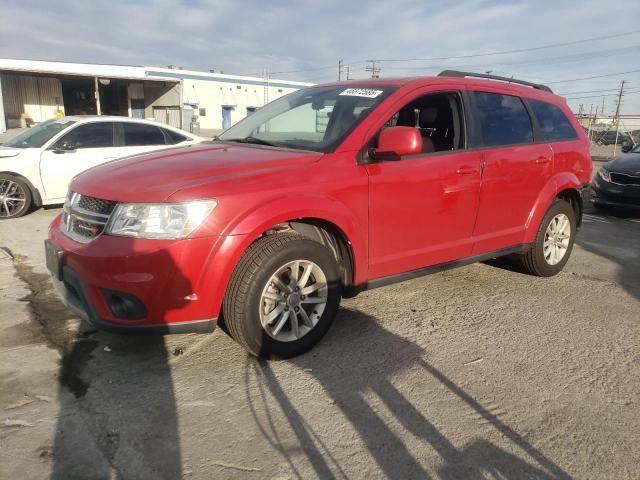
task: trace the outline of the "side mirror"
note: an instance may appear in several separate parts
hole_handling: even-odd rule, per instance
[[[622,143],[621,150],[624,154],[625,153],[629,152],[632,148],[633,147],[631,143],[626,141],[625,141]]]
[[[398,127],[389,127],[382,130],[379,136],[378,147],[369,151],[369,156],[374,159],[379,160],[399,160],[401,156],[408,155],[417,154],[422,152],[422,137],[418,129],[411,127],[402,126]]]
[[[59,153],[59,154],[68,152],[75,151],[77,148],[76,144],[70,141],[63,141],[59,143],[53,149],[54,153]]]

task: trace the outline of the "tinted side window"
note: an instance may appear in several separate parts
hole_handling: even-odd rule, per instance
[[[528,100],[541,130],[545,140],[563,140],[576,139],[577,135],[573,127],[562,110],[554,105],[545,102],[534,100]]]
[[[530,117],[520,97],[482,92],[471,92],[475,102],[477,117],[477,122],[480,128],[483,145],[488,146],[494,146],[531,143],[533,139],[533,131]]]
[[[189,139],[185,136],[171,130],[163,129],[164,132],[170,140],[171,144],[177,144],[187,140]]]
[[[122,124],[124,136],[124,145],[127,146],[163,145],[166,143],[164,136],[160,128],[153,125],[140,124],[124,122]]]
[[[97,122],[80,125],[58,140],[57,144],[64,142],[72,142],[78,149],[85,148],[107,148],[113,146],[113,122]]]

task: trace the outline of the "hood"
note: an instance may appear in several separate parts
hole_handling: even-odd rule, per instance
[[[71,190],[98,198],[124,202],[164,202],[173,194],[182,190],[204,184],[210,184],[221,178],[227,179],[231,176],[237,177],[316,162],[323,155],[316,152],[305,152],[236,144],[214,143],[203,143],[119,159],[98,166],[88,170],[74,178],[70,186]]]
[[[640,176],[640,153],[627,153],[623,154],[611,161],[606,164],[609,170],[614,172],[623,173],[635,176]]]
[[[17,156],[19,154],[24,151],[24,149],[9,147],[1,146],[0,144],[0,158],[4,158]]]

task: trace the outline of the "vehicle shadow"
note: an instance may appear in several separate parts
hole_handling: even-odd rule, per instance
[[[60,409],[51,456],[53,461],[52,479],[94,479],[133,478],[176,479],[182,477],[182,463],[175,395],[165,340],[160,336],[124,336],[95,331],[91,326],[83,323],[73,339],[63,348],[59,374],[58,398]],[[191,291],[189,283],[175,267],[174,289],[176,295]],[[156,254],[158,265],[167,265],[171,260],[168,253],[163,251]]]
[[[447,479],[480,479],[489,476],[506,479],[570,479],[570,475],[426,360],[424,351],[417,345],[384,329],[376,319],[358,311],[342,308],[326,342],[311,353],[294,359],[292,363],[302,368],[309,364],[309,355],[314,356],[313,363],[320,366],[311,373],[355,431],[380,470],[386,478],[423,479],[433,478],[425,468],[423,462],[435,452],[443,463],[436,476]],[[257,376],[260,387],[274,399],[300,444],[295,448],[289,447],[281,440],[285,433],[277,429],[273,418],[277,412],[270,412],[262,394],[267,420],[259,418],[257,400],[247,397],[254,419],[265,437],[284,458],[298,478],[303,478],[291,453],[302,449],[318,478],[348,478],[342,468],[315,431],[326,419],[306,419],[285,392],[270,363],[249,356],[246,367],[248,376]],[[456,447],[429,419],[428,411],[422,411],[412,403],[395,384],[394,377],[409,368],[413,375],[428,376],[490,425],[520,451],[520,457],[506,451],[484,439],[477,439],[461,448]],[[384,418],[381,408],[373,408],[367,400],[373,394],[379,399],[393,418]],[[351,353],[354,348],[365,349],[367,362],[354,362]],[[409,438],[419,439],[419,445],[408,448]],[[402,428],[390,426],[390,421]]]

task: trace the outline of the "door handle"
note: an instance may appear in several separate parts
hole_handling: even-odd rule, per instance
[[[551,160],[550,157],[545,156],[541,156],[537,158],[535,162],[537,164],[545,164],[550,163]]]
[[[473,174],[478,173],[479,170],[476,168],[468,166],[462,166],[455,171],[456,174],[463,175]]]

